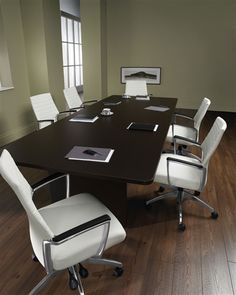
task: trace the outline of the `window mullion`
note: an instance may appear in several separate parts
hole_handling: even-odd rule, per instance
[[[75,63],[75,37],[74,22],[76,21],[73,20],[72,22],[73,26],[72,24],[73,38],[73,48],[74,62],[73,69],[74,67],[74,85],[76,85],[76,78]]]
[[[67,83],[68,87],[70,85],[70,81],[69,68],[69,49],[68,36],[69,38],[68,33],[68,18],[66,18],[66,32],[67,42],[66,47],[67,45],[67,67],[68,65],[67,70]]]

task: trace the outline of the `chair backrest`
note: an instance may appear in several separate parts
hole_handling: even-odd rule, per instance
[[[220,117],[217,117],[214,123],[209,132],[202,143],[201,146],[203,154],[202,164],[206,167],[207,167],[210,159],[217,147],[220,142],[223,135],[227,127],[227,125],[225,121]]]
[[[45,93],[36,95],[30,97],[32,107],[37,120],[54,120],[54,123],[57,119],[57,115],[58,117],[59,112],[54,102],[50,93]],[[43,127],[44,127],[50,124],[51,123],[44,123],[45,126],[40,126]]]
[[[135,96],[138,95],[148,95],[147,89],[147,85],[145,80],[128,80],[126,81],[125,90],[125,95]]]
[[[202,101],[200,106],[193,119],[194,121],[194,127],[199,131],[201,123],[211,103],[211,102],[208,98],[204,98]]]
[[[71,88],[66,88],[63,90],[66,101],[68,105],[69,109],[77,108],[81,106],[83,102],[82,101],[77,91],[76,87],[69,87]]]
[[[33,194],[33,190],[16,165],[12,157],[8,151],[4,149],[0,157],[0,172],[3,178],[9,185],[13,190],[26,211],[31,227],[34,227],[44,238],[48,239],[53,237],[53,233],[47,225],[37,209],[32,199]]]

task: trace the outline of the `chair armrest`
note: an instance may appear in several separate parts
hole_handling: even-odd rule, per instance
[[[65,110],[67,111],[60,111],[58,115],[67,113],[71,113],[71,111],[69,110]]]
[[[201,146],[202,145],[198,142],[185,137],[180,136],[176,135],[173,137],[174,141],[174,154],[177,154],[176,143],[177,145],[176,139],[178,139],[187,143],[191,143],[191,145],[196,147],[200,149],[201,151],[201,157],[198,156],[193,154],[194,153],[191,153],[187,151],[185,152],[187,153],[192,157],[197,159],[200,160],[202,159],[203,153]]]
[[[37,120],[38,123],[47,122],[55,123],[54,122],[54,120],[52,119],[46,119],[42,120]]]
[[[78,107],[70,108],[70,111],[73,112],[77,112],[77,110],[85,108],[83,107],[85,106],[82,106]]]
[[[60,111],[59,114],[68,113],[70,113],[70,110],[65,110],[67,111]]]
[[[177,117],[178,117],[188,120],[192,122],[194,122],[193,118],[183,114],[178,113],[174,113],[172,117],[172,120],[175,125],[176,121]]]
[[[188,161],[175,158],[169,157],[167,158],[167,162],[170,161],[177,162],[182,164],[191,166],[196,167],[200,169],[203,169],[204,167],[204,166],[200,164],[194,163]]]
[[[35,183],[31,185],[31,187],[33,191],[34,192],[39,189],[46,185],[63,177],[66,177],[67,175],[68,174],[56,173],[51,175],[50,175]]]
[[[85,101],[81,104],[83,105],[89,103],[97,102],[99,100],[88,100],[90,101]]]
[[[60,117],[61,116],[66,114],[70,115],[76,111],[66,110],[64,111],[60,111],[57,115],[56,117],[59,121]]]
[[[193,121],[193,118],[189,116],[183,114],[177,113],[172,114],[176,117],[179,117],[187,119]]]
[[[111,219],[109,215],[105,214],[82,224],[77,226],[62,233],[52,238],[52,241],[56,243],[60,243],[72,238],[73,238],[83,233],[93,229],[97,227],[106,224],[104,223],[109,223]]]
[[[44,240],[42,244],[43,252],[45,267],[47,272],[52,272],[53,270],[53,263],[51,259],[51,246],[54,245],[56,246],[61,244],[78,236],[79,235],[94,229],[95,228],[100,226],[104,226],[104,230],[103,233],[97,252],[96,256],[101,256],[105,249],[108,237],[110,226],[110,221],[111,219],[109,215],[106,214],[101,216],[66,231],[65,232],[53,237],[51,240]]]
[[[173,122],[170,124],[172,128],[172,132],[173,138],[175,136],[174,133],[174,126],[177,125],[175,122]],[[196,134],[197,137],[198,131],[195,127],[191,126],[193,127],[188,127],[195,130]],[[181,126],[187,127],[188,126],[180,125]]]
[[[200,192],[203,188],[206,177],[206,166],[205,168],[202,164],[194,163],[185,160],[169,157],[167,159],[167,174],[168,184],[171,185],[172,185],[170,180],[169,165],[169,164],[172,160],[172,162],[176,162],[180,164],[191,166],[193,168],[199,169],[202,170],[202,174],[203,173],[200,181],[199,190]]]
[[[195,146],[201,147],[201,144],[198,142],[194,140],[192,140],[188,138],[182,136],[176,135],[173,136],[173,138],[175,142],[177,138],[178,139],[182,141],[184,141],[190,143]]]

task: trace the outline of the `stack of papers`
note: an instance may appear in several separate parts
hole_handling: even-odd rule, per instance
[[[156,132],[158,127],[158,125],[157,124],[145,123],[139,123],[133,122],[126,128],[129,130],[146,131],[151,131]]]
[[[70,160],[92,161],[97,162],[104,162],[108,163],[114,151],[113,149],[105,148],[100,148],[81,146],[74,146],[72,149],[72,150],[64,157]]]
[[[96,121],[99,117],[97,115],[91,114],[86,114],[80,113],[78,114],[74,117],[71,119],[69,120],[72,122],[87,122],[92,123]]]

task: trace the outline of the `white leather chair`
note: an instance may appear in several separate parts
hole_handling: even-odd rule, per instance
[[[85,104],[90,103],[96,102],[98,100],[91,100],[83,102],[76,88],[76,87],[72,86],[74,87],[66,88],[63,90],[66,101],[69,108],[69,110],[78,110],[85,107]]]
[[[53,123],[57,121],[60,114],[70,113],[69,111],[65,111],[59,112],[56,106],[50,93],[43,93],[41,94],[35,95],[30,97],[32,107],[37,120],[39,129],[41,129],[48,126]]]
[[[124,95],[131,96],[135,96],[140,95],[147,96],[148,94],[146,81],[144,80],[127,80],[125,86],[125,91]]]
[[[105,207],[102,203],[89,193],[82,193],[69,197],[69,175],[56,174],[45,179],[32,186],[31,187],[27,181],[21,173],[7,150],[3,150],[0,159],[0,172],[3,177],[11,187],[19,199],[25,210],[28,217],[30,238],[34,253],[41,264],[45,269],[47,273],[45,277],[39,282],[29,294],[37,294],[45,285],[50,277],[54,276],[58,271],[68,269],[70,277],[70,289],[77,289],[81,295],[84,294],[79,272],[78,274],[76,264],[86,260],[92,263],[107,264],[115,267],[115,274],[118,276],[122,275],[123,269],[122,263],[112,260],[102,258],[103,251],[121,242],[125,239],[126,234],[121,224],[108,208]],[[39,209],[37,209],[32,199],[35,191],[61,177],[66,177],[67,181],[67,195],[65,199],[59,201]]]
[[[185,230],[185,226],[183,222],[182,211],[182,203],[187,199],[193,199],[210,210],[212,218],[217,218],[218,216],[217,212],[210,206],[201,199],[199,197],[207,182],[208,165],[211,157],[218,145],[227,127],[226,122],[221,117],[217,117],[211,129],[202,143],[203,144],[191,143],[201,149],[202,153],[202,157],[197,157],[197,156],[189,153],[189,156],[170,153],[162,153],[155,176],[155,181],[164,185],[174,187],[173,191],[164,193],[146,202],[146,206],[155,202],[168,197],[176,197],[179,210],[179,224],[178,226],[180,230]]]
[[[182,138],[186,138],[194,141],[198,141],[199,139],[199,131],[201,123],[211,103],[211,102],[208,98],[204,98],[202,101],[200,106],[198,110],[193,118],[182,114],[175,114],[174,117],[174,123],[170,125],[166,139],[169,142],[173,143],[174,141],[174,136],[175,138],[177,143],[180,144]],[[193,126],[191,127],[186,126],[177,124],[176,121],[177,118],[183,118],[191,122]],[[187,142],[186,145],[191,145],[191,142]]]

